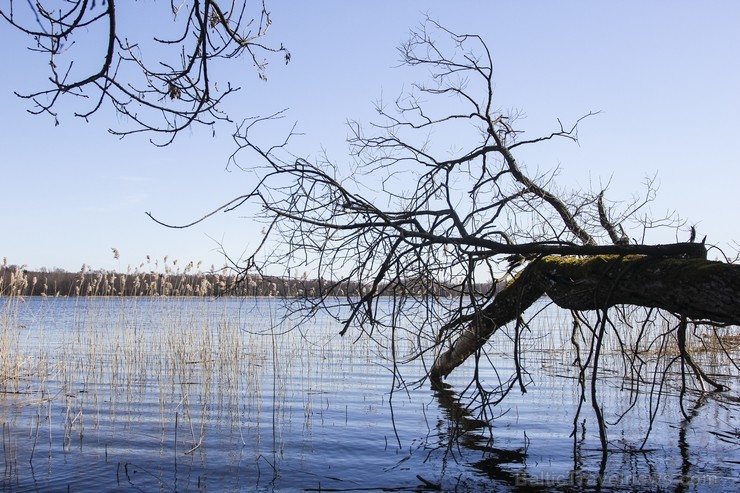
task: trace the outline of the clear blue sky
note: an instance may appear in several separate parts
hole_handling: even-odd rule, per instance
[[[740,127],[740,2],[721,2],[463,2],[350,2],[346,1],[294,2],[267,0],[275,21],[269,38],[290,48],[293,62],[286,66],[276,59],[268,69],[268,83],[260,82],[248,61],[236,61],[231,69],[243,92],[228,107],[235,117],[267,114],[286,107],[304,134],[293,149],[311,160],[325,148],[332,159],[341,162],[346,155],[346,118],[372,120],[373,102],[382,94],[395,95],[413,79],[397,65],[396,47],[427,13],[454,31],[482,34],[492,51],[497,75],[497,99],[500,107],[521,109],[527,117],[519,122],[530,137],[554,129],[558,118],[568,122],[592,110],[603,113],[586,121],[580,132],[580,145],[558,145],[527,155],[527,165],[545,168],[561,165],[560,183],[573,188],[612,179],[611,199],[628,199],[648,175],[658,174],[659,196],[652,208],[657,217],[672,208],[698,227],[699,235],[730,250],[739,241]],[[117,123],[110,113],[98,114],[87,123],[64,113],[57,128],[50,119],[26,114],[27,104],[12,93],[40,87],[44,60],[27,55],[27,41],[4,24],[0,26],[2,76],[0,80],[0,183],[3,211],[0,221],[0,256],[17,265],[77,270],[84,263],[96,268],[125,270],[151,258],[222,264],[218,242],[234,257],[256,242],[260,226],[236,213],[221,215],[187,231],[165,229],[148,220],[145,210],[171,222],[188,222],[250,187],[249,176],[224,170],[233,147],[230,126],[219,127],[215,139],[207,129],[193,129],[165,150],[152,147],[143,136],[118,140],[106,131]],[[112,246],[122,252],[119,260],[113,259]],[[145,8],[139,3],[126,4],[125,9]]]

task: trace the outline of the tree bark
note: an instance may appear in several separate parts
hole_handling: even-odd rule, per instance
[[[550,255],[535,260],[519,273],[483,310],[467,323],[449,324],[449,328],[462,327],[462,331],[452,345],[437,358],[430,372],[430,378],[436,382],[445,377],[483,346],[498,328],[514,320],[539,298],[547,294],[561,308],[579,310],[596,310],[618,305],[633,305],[661,309],[692,319],[721,324],[740,325],[740,305],[737,301],[740,291],[740,265],[695,258],[601,255],[585,257],[559,256]]]

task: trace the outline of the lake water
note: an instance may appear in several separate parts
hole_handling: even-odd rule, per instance
[[[549,307],[529,324],[526,358],[531,383],[523,395],[516,387],[499,406],[485,408],[490,419],[484,421],[465,397],[476,367],[467,363],[446,380],[451,389],[432,390],[428,383],[414,384],[425,373],[421,358],[401,367],[402,383],[394,371],[389,340],[377,332],[372,339],[352,332],[340,338],[338,322],[321,315],[294,328],[280,322],[284,309],[280,300],[266,299],[0,298],[1,413],[4,460],[1,491],[166,491],[427,491],[435,485],[444,491],[732,491],[740,490],[740,376],[738,370],[717,352],[698,352],[696,359],[731,391],[709,394],[687,412],[693,419],[682,420],[675,375],[660,380],[664,392],[659,403],[647,396],[630,401],[629,382],[604,359],[599,395],[608,424],[610,452],[603,464],[597,427],[589,403],[585,404],[573,437],[579,389],[568,338],[570,320]],[[505,337],[487,354],[497,372],[488,363],[479,365],[479,382],[495,382],[514,371]],[[398,339],[395,349],[400,356],[416,341]]]

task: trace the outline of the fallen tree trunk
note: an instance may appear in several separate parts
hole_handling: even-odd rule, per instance
[[[482,311],[468,319],[453,321],[443,327],[443,331],[461,329],[460,334],[450,347],[439,356],[430,371],[432,381],[440,381],[484,345],[498,328],[514,320],[539,298],[547,294],[561,308],[577,310],[600,310],[616,305],[631,305],[662,309],[691,319],[729,325],[740,325],[740,265],[693,258],[603,255],[580,257],[550,255],[537,259],[524,268]]]

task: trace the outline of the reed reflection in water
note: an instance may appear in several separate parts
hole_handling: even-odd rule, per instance
[[[657,485],[676,492],[736,489],[740,461],[737,413],[740,378],[718,360],[712,368],[726,377],[733,391],[705,397],[682,425],[676,395],[667,397],[644,451],[634,447],[646,429],[644,417],[649,405],[612,426],[615,449],[605,466],[601,464],[597,431],[587,423],[574,438],[572,418],[579,394],[567,344],[568,325],[553,315],[546,326],[532,327],[528,368],[539,368],[526,394],[513,393],[484,420],[465,396],[473,366],[465,367],[448,379],[449,387],[431,389],[427,384],[392,390],[392,366],[385,341],[337,336],[339,329],[329,318],[319,318],[290,330],[279,322],[284,310],[279,299],[15,298],[0,300],[2,393],[0,401],[4,458],[3,491],[272,491],[353,491],[367,489],[414,491],[432,488],[463,491],[495,488],[503,491],[542,490],[587,491],[600,489],[648,490]],[[624,381],[607,377],[602,398],[606,406],[618,407],[624,394]],[[491,354],[501,373],[511,368],[504,345]],[[419,363],[402,368],[407,383],[422,377],[425,368]],[[397,341],[398,351],[415,342]]]

